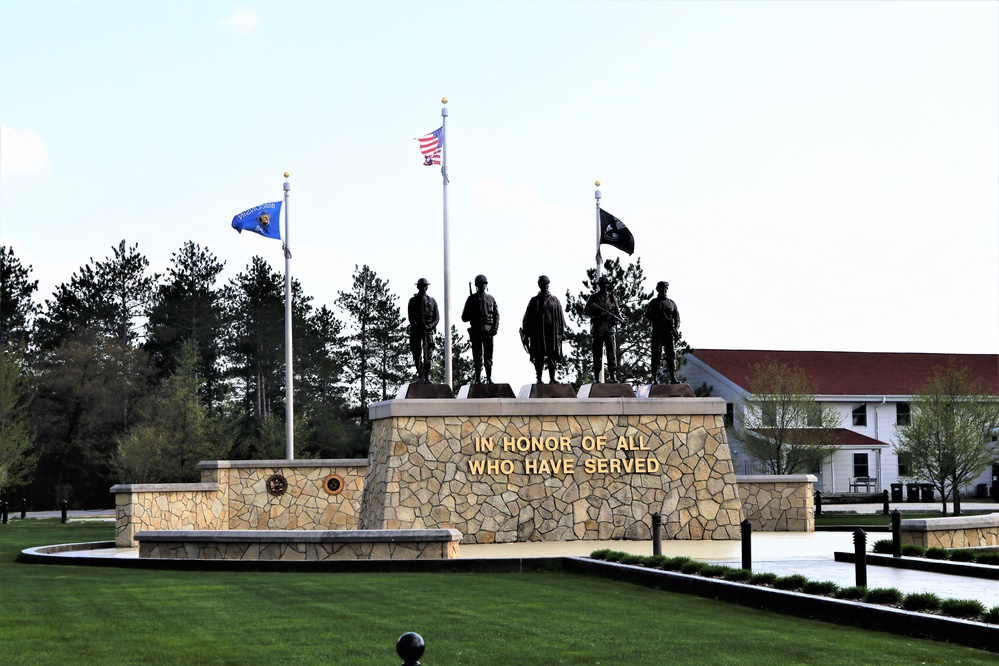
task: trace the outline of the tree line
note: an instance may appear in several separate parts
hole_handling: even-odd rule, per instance
[[[279,459],[285,451],[285,335],[284,278],[258,255],[228,283],[220,280],[224,265],[209,249],[188,241],[172,255],[166,273],[155,274],[137,245],[121,240],[104,259],[91,258],[41,304],[36,300],[38,281],[10,247],[0,247],[0,492],[28,498],[31,506],[53,508],[64,500],[77,507],[105,506],[110,503],[109,486],[118,483],[198,481],[197,461],[217,459]],[[369,265],[355,266],[351,285],[338,293],[331,308],[306,295],[298,279],[291,282],[296,456],[302,458],[365,458],[369,436],[367,405],[393,396],[412,375],[405,321],[399,298]],[[617,260],[606,260],[603,273],[611,277],[624,319],[619,356],[620,382],[648,383],[648,359],[638,342],[647,339],[641,313],[654,292],[647,290],[640,258],[626,267]],[[558,378],[577,385],[593,381],[589,332],[582,309],[596,275],[590,268],[576,297],[566,291],[566,313],[580,330],[568,333],[569,353]],[[470,343],[452,326],[452,370],[455,387],[473,381]],[[435,363],[433,381],[443,382],[443,363]],[[443,334],[438,330],[438,354],[443,348]]]

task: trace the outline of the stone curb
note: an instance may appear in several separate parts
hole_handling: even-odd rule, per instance
[[[904,556],[896,558],[890,555],[866,553],[866,562],[871,565],[902,569],[914,570],[951,575],[980,578],[999,581],[999,566],[936,560],[918,557],[908,557]],[[854,564],[856,557],[853,552],[834,552],[834,561]]]

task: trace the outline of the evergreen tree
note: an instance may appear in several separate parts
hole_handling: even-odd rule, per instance
[[[14,350],[0,350],[0,495],[23,485],[29,480],[36,461],[32,453],[33,441],[27,409],[30,398],[30,389],[25,375],[20,354]]]
[[[38,289],[38,280],[30,280],[32,266],[24,267],[14,253],[13,248],[0,245],[0,350],[16,348],[26,348],[30,343],[33,321],[40,308],[33,300],[33,295]]]
[[[186,345],[192,345],[197,354],[197,371],[202,398],[210,408],[216,405],[222,397],[221,348],[220,338],[223,330],[224,314],[220,291],[215,284],[224,266],[209,250],[187,241],[178,252],[173,253],[165,281],[157,290],[147,326],[148,335],[145,345],[161,378],[176,370],[181,349]]]
[[[470,341],[462,337],[457,328],[452,324],[452,372],[453,390],[457,391],[461,386],[473,384],[475,378],[474,373],[474,365],[471,358],[472,352]],[[434,335],[435,345],[435,352],[440,355],[440,361],[435,363],[431,375],[432,381],[436,383],[444,383],[445,371],[443,360],[444,342],[443,334],[439,332]]]

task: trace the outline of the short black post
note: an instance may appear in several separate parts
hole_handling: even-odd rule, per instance
[[[65,525],[68,521],[68,501],[64,500],[61,503],[61,523]]]
[[[6,500],[0,500],[0,520],[4,525],[8,524],[8,504]]]
[[[662,521],[661,513],[656,512],[651,515],[653,547],[653,555],[658,556],[662,554],[662,537],[661,533]]]
[[[954,489],[953,512],[953,516],[961,516],[961,497],[960,490],[955,487]]]
[[[396,648],[399,656],[404,659],[402,666],[420,666],[419,659],[423,656],[425,649],[425,644],[423,639],[420,635],[413,632],[408,632],[399,637]]]
[[[742,570],[752,571],[752,526],[750,521],[747,519],[740,523],[742,551]]]
[[[883,494],[883,515],[890,515],[889,502],[889,491],[884,489]]]
[[[20,518],[23,520],[27,518],[27,500],[24,498],[22,498],[21,503],[21,513]]]
[[[822,495],[821,491],[815,491],[814,495],[815,503],[815,516],[822,516]]]
[[[859,528],[854,531],[855,557],[856,586],[867,588],[866,547],[866,532]]]
[[[901,514],[897,509],[892,511],[891,517],[892,535],[892,551],[893,557],[901,557],[901,539],[900,531]]]

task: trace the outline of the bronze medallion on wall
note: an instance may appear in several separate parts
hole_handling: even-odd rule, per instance
[[[288,481],[282,474],[274,474],[267,479],[266,484],[268,493],[273,496],[279,496],[284,494],[288,488]]]
[[[336,474],[331,474],[325,478],[323,482],[323,487],[326,492],[331,495],[337,495],[341,493],[345,485],[343,478]]]

